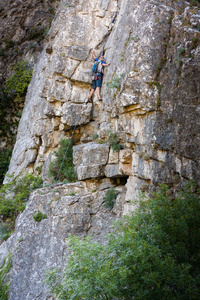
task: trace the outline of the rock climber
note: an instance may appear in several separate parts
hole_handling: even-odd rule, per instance
[[[106,67],[110,65],[110,63],[108,63],[106,64],[104,60],[104,56],[100,56],[99,60],[98,58],[96,58],[93,48],[91,51],[94,61],[97,62],[97,70],[96,70],[92,84],[92,89],[90,92],[87,102],[92,103],[92,96],[94,93],[96,89],[97,93],[97,96],[99,101],[102,101],[101,93],[101,89],[102,85],[103,75],[104,67]]]

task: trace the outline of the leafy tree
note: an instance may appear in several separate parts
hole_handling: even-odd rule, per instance
[[[77,180],[77,176],[74,170],[73,161],[73,147],[69,139],[61,139],[59,144],[59,148],[58,151],[53,152],[56,157],[50,164],[48,173],[50,177],[53,177],[54,179],[62,181],[66,179],[70,182],[73,182]]]
[[[6,240],[10,235],[14,229],[16,219],[20,212],[24,210],[28,199],[31,192],[36,189],[40,187],[42,183],[42,179],[31,174],[27,174],[20,178],[16,178],[9,183],[5,185],[0,188],[0,214],[4,220],[0,224],[0,239]]]
[[[17,99],[25,95],[27,89],[31,79],[32,75],[32,69],[26,61],[21,61],[23,62],[19,62],[13,66],[12,70],[14,71],[13,75],[12,75],[6,80],[5,85],[5,91],[8,95],[12,96],[16,96]]]
[[[71,255],[62,274],[58,270],[48,271],[46,277],[46,281],[50,288],[50,291],[59,299],[88,299],[100,299],[147,300],[154,299],[158,300],[163,299],[199,299],[200,287],[200,203],[199,195],[192,192],[195,187],[191,184],[184,187],[173,200],[169,199],[167,186],[163,185],[160,189],[152,198],[143,200],[138,203],[138,209],[115,226],[115,230],[109,237],[107,245],[101,245],[98,243],[91,243],[90,239],[86,238],[82,241],[76,237],[71,237],[69,240]]]
[[[9,149],[0,149],[0,186],[3,183],[4,177],[8,169],[10,160],[11,152],[11,150]]]
[[[113,208],[113,207],[115,203],[115,201],[119,193],[119,191],[115,190],[114,187],[111,187],[107,192],[105,198],[105,202],[104,206],[107,208]]]
[[[12,66],[12,74],[7,78],[2,86],[0,86],[0,136],[9,144],[10,148],[13,146],[16,136],[16,132],[23,107],[24,99],[27,89],[31,80],[32,74],[32,69],[30,65],[27,61],[22,61],[17,63]]]

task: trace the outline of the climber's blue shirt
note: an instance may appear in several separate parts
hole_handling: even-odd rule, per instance
[[[100,60],[97,58],[93,59],[96,61],[98,61],[99,60],[102,64],[106,62]]]

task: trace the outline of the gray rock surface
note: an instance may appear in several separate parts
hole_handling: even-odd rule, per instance
[[[115,164],[107,164],[105,168],[105,176],[111,178],[115,178],[115,177],[117,178],[122,176],[122,173],[119,168],[119,165]]]
[[[78,166],[76,170],[77,172],[78,180],[83,180],[91,178],[100,178],[104,176],[105,174],[103,166],[99,164],[94,164],[92,165],[82,165]]]
[[[92,192],[93,185],[82,182],[64,185],[57,185],[52,188],[44,188],[33,192],[30,197],[28,203],[24,212],[17,218],[15,232],[8,240],[1,245],[0,250],[0,263],[2,263],[2,258],[6,256],[10,250],[12,254],[12,260],[13,266],[9,275],[10,283],[10,296],[16,300],[51,299],[46,287],[43,282],[45,272],[50,268],[55,268],[62,269],[67,253],[67,244],[66,240],[71,233],[82,237],[88,234],[92,234],[95,241],[103,242],[106,234],[110,231],[111,222],[117,218],[121,217],[123,198],[124,200],[124,191],[123,187],[118,187],[120,194],[112,211],[109,210],[104,207],[104,198],[110,184],[104,189],[98,189]],[[38,223],[34,221],[33,216],[38,210],[47,214],[47,218]],[[26,268],[23,270],[27,254],[29,257]],[[19,282],[18,290],[15,289]]]

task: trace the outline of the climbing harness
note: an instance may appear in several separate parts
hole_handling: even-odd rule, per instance
[[[96,73],[95,76],[95,80],[94,78],[95,82],[97,80],[102,80],[102,74],[100,73]]]
[[[50,195],[50,200],[46,205],[45,207],[43,216],[41,221],[43,220],[44,216],[47,211],[48,206],[51,201],[52,196],[54,192],[54,188],[57,182],[63,165],[68,152],[68,150],[72,140],[74,134],[82,113],[84,105],[85,104],[87,100],[85,99],[82,105],[81,110],[78,117],[71,136],[70,141],[66,150],[60,167]],[[35,242],[37,237],[39,233],[39,229],[41,225],[42,222],[41,222],[40,222],[32,242],[28,253],[21,272],[18,278],[17,284],[14,290],[14,292],[10,299],[10,300],[14,300],[22,278],[29,259],[32,253]],[[111,26],[111,29],[109,29],[107,34],[105,38],[105,41],[101,52],[102,57],[104,54],[104,50],[107,39],[111,31],[111,35],[113,31],[112,30],[113,26]],[[117,9],[116,11],[113,19],[111,25],[114,25],[118,12],[118,1],[117,3]],[[82,227],[84,223],[84,219],[82,219]],[[89,90],[92,84],[92,79],[89,88]]]

